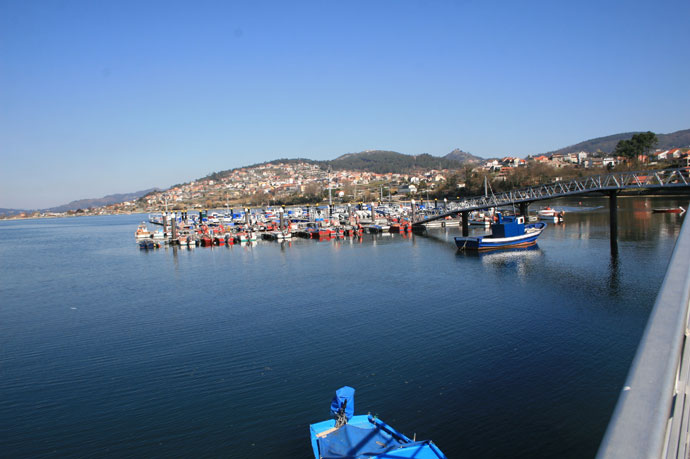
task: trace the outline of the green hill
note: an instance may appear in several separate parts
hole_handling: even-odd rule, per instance
[[[544,155],[563,154],[584,151],[590,153],[601,151],[607,153],[613,152],[617,143],[621,140],[627,140],[631,139],[633,135],[639,132],[628,132],[592,139],[557,150],[546,153]],[[690,147],[690,129],[687,129],[668,134],[656,134],[659,141],[655,148],[664,149]]]
[[[407,155],[392,151],[384,151],[376,150],[343,155],[331,161],[323,161],[326,167],[330,166],[333,170],[352,170],[365,171],[377,173],[399,173],[409,172],[414,170],[443,169],[457,169],[461,167],[462,162],[452,159],[448,159],[444,157],[436,157],[429,154],[411,155]]]

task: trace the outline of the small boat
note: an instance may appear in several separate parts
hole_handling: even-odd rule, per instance
[[[135,239],[137,239],[152,238],[153,234],[151,231],[149,231],[145,222],[142,222],[138,227],[135,233]]]
[[[369,233],[374,234],[383,233],[384,231],[384,226],[382,225],[372,224],[368,226],[367,229]]]
[[[138,244],[140,249],[147,250],[153,249],[157,247],[157,244],[151,239],[141,239],[137,241]]]
[[[497,222],[491,225],[491,235],[475,236],[455,237],[455,242],[458,248],[462,250],[488,250],[530,246],[535,244],[538,237],[547,226],[545,222],[539,222],[525,225],[524,216],[503,216],[497,212]]]
[[[311,442],[315,459],[330,458],[359,458],[364,459],[405,458],[428,459],[446,459],[446,457],[431,440],[418,441],[409,438],[382,421],[371,415],[354,415],[354,389],[348,386],[337,389],[336,394],[331,403],[331,412],[335,418],[310,425]]]
[[[427,223],[423,223],[425,227],[430,228],[440,228],[444,226],[443,222],[439,220],[437,220]]]
[[[537,217],[541,220],[552,221],[555,223],[561,223],[564,219],[565,211],[560,211],[547,206],[537,212]]]
[[[680,206],[676,208],[653,208],[652,211],[654,213],[671,213],[680,214],[685,212],[686,210],[682,207]]]
[[[554,221],[556,224],[564,219],[565,212],[561,210],[561,211],[552,208],[547,206],[547,207],[540,210],[537,213],[539,219],[550,221]]]
[[[471,226],[481,226],[486,228],[490,227],[493,221],[490,217],[481,215],[483,216],[479,216],[471,217],[468,220],[468,224]]]

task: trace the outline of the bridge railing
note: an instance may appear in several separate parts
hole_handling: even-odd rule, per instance
[[[601,459],[660,458],[689,458],[690,446],[688,442],[690,419],[690,400],[687,396],[690,380],[690,341],[688,337],[688,316],[690,300],[690,223],[683,224],[669,266],[623,389],[597,456]]]

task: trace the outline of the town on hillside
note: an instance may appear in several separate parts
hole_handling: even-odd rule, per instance
[[[690,167],[690,149],[673,148],[630,157],[601,153],[574,152],[565,154],[530,156],[524,159],[513,157],[461,163],[454,169],[422,169],[404,173],[379,173],[357,170],[333,170],[305,161],[279,161],[212,174],[204,178],[173,186],[166,190],[152,192],[138,199],[109,205],[61,212],[39,211],[0,216],[5,219],[142,213],[166,210],[215,209],[234,207],[251,207],[284,205],[352,202],[423,200],[452,199],[483,194],[485,183],[495,192],[586,176],[618,171],[674,167]]]

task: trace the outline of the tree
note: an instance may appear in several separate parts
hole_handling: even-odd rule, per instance
[[[630,140],[622,140],[617,143],[614,153],[619,156],[622,156],[633,159],[640,155],[647,155],[652,148],[657,144],[658,140],[656,134],[650,131],[634,134]]]

